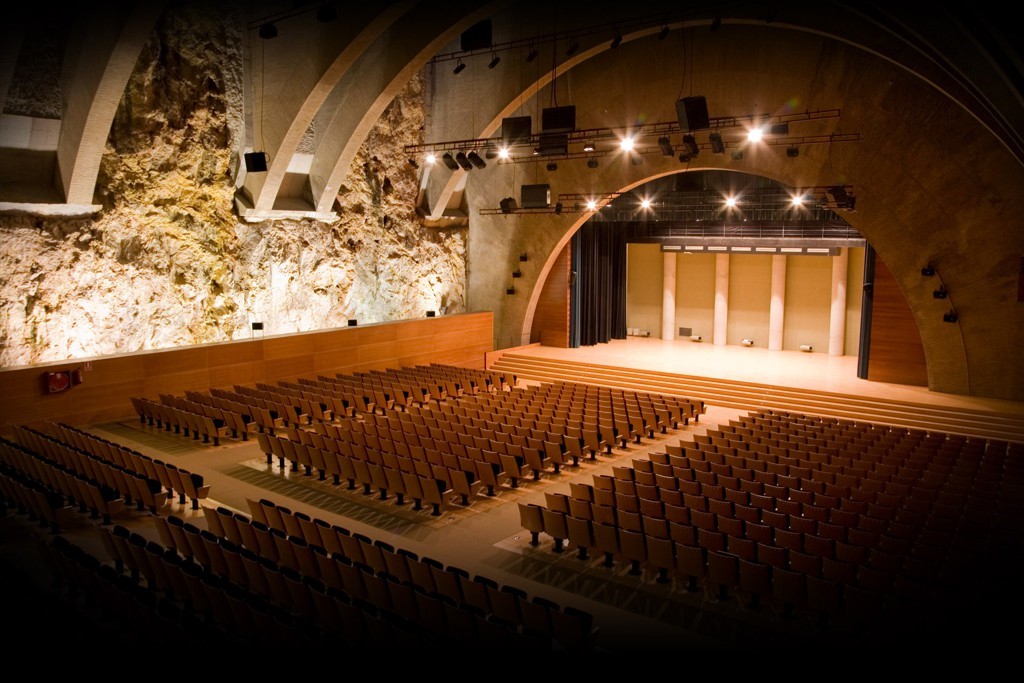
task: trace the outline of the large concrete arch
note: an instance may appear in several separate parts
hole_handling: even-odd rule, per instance
[[[256,71],[265,67],[265,61],[253,66],[253,79],[266,78],[270,79],[270,95],[265,96],[266,84],[260,86],[260,97],[253,102],[254,139],[260,140],[262,150],[269,154],[267,173],[245,175],[245,187],[252,197],[256,215],[271,212],[290,163],[311,123],[330,93],[357,61],[392,24],[416,4],[411,0],[378,7],[370,2],[346,10],[345,21],[316,25],[319,30],[315,33],[308,27],[290,33],[286,30],[275,39],[257,42],[253,51],[263,56],[271,49],[276,55],[296,57],[296,61],[282,63],[272,60],[270,68],[275,72],[257,75]]]
[[[127,12],[115,3],[94,7],[87,22],[77,26],[73,41],[66,54],[62,80],[65,103],[57,154],[58,185],[62,187],[66,205],[92,205],[99,168],[112,122],[122,95],[143,47],[148,39],[165,4],[161,1],[131,3]]]

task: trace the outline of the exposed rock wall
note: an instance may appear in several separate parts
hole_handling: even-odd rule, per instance
[[[96,197],[105,209],[92,221],[0,216],[0,367],[250,337],[252,321],[263,321],[266,335],[342,326],[349,317],[365,323],[421,317],[430,309],[454,314],[465,309],[465,230],[439,231],[424,227],[414,209],[417,174],[405,161],[404,146],[422,140],[423,83],[416,77],[384,114],[359,153],[343,187],[338,221],[330,224],[306,220],[245,223],[233,215],[235,153],[242,130],[242,19],[199,2],[182,4],[164,16],[142,55],[119,107],[100,174]]]

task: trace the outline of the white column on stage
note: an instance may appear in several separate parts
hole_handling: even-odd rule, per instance
[[[661,339],[670,341],[675,339],[675,313],[676,307],[675,298],[677,275],[677,252],[671,252],[665,251],[663,255],[663,277],[662,326]]]
[[[715,284],[714,318],[713,323],[713,345],[726,345],[727,336],[729,285],[729,277],[730,257],[728,253],[720,253],[716,255]]]
[[[838,254],[832,258],[831,304],[829,334],[829,356],[843,356],[845,351],[845,335],[846,301],[847,297],[846,290],[849,252],[849,248],[840,248]]]
[[[786,283],[786,271],[787,259],[786,255],[775,254],[772,258],[771,285],[771,294],[769,314],[768,350],[782,350],[783,346],[784,316],[784,307]]]

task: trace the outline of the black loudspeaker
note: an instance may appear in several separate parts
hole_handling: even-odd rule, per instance
[[[547,208],[550,204],[550,186],[547,184],[536,184],[534,185],[523,185],[521,188],[521,202],[524,208]]]
[[[507,214],[513,212],[517,210],[517,203],[514,198],[508,197],[500,200],[500,207],[502,212]]]
[[[470,51],[490,48],[492,45],[492,22],[488,19],[479,22],[475,24],[461,34],[460,45],[462,51]]]
[[[358,324],[356,319],[350,319],[347,321],[347,325],[351,327],[354,327]]]
[[[247,173],[248,172],[265,172],[268,170],[267,161],[267,154],[264,152],[251,152],[244,154],[244,160]]]
[[[706,98],[703,96],[693,96],[691,97],[685,97],[676,101],[676,108],[678,120],[681,130],[686,131],[696,131],[710,128],[710,121],[707,108]]]
[[[575,130],[576,112],[576,108],[572,105],[556,107],[546,108],[542,110],[542,131],[547,132],[570,132]]]
[[[251,329],[254,331],[261,331],[265,328],[264,327],[262,322],[252,322],[251,325]]]
[[[507,144],[524,144],[530,141],[532,133],[532,121],[530,116],[523,116],[519,117],[507,117],[502,119],[501,138]]]

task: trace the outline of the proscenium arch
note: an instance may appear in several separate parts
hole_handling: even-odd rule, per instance
[[[1011,188],[1023,171],[1012,151],[969,108],[894,61],[819,33],[804,31],[786,43],[786,61],[777,71],[793,65],[802,80],[796,94],[814,93],[819,106],[833,91],[846,121],[850,112],[853,130],[866,130],[870,143],[828,151],[828,164],[806,165],[804,156],[784,169],[784,161],[748,158],[737,168],[772,178],[794,187],[852,181],[861,193],[858,211],[847,218],[891,267],[912,309],[925,346],[930,388],[935,391],[1009,398],[1021,393],[997,357],[1006,355],[1015,329],[1019,330],[1019,310],[1007,304],[1010,283],[1016,291],[1016,272],[1022,245],[1010,231],[989,229],[1015,219],[1021,203]],[[494,292],[473,288],[474,305],[494,308],[506,316],[498,331],[503,339],[522,337],[531,329],[539,290],[550,271],[551,261],[583,219],[555,235],[552,229],[534,230],[529,226],[542,218],[519,217],[497,230],[503,218],[475,217],[489,240],[503,232],[520,245],[529,243],[545,265],[518,282],[525,296],[521,303]],[[943,321],[942,304],[931,297],[933,286],[919,276],[922,264],[934,259],[947,282],[953,283],[960,322],[954,326]],[[766,83],[762,97],[774,103],[785,82],[765,63],[745,64],[744,84],[759,78]],[[607,79],[622,79],[624,67],[609,62],[573,81],[577,92],[591,92]],[[632,187],[660,175],[643,169],[624,170],[623,183],[605,175],[606,186]],[[780,38],[759,32],[764,63],[777,53]],[[949,167],[947,140],[965,149],[958,173]],[[551,179],[562,183],[583,178],[568,164]],[[736,85],[728,113],[741,114],[743,84]],[[730,73],[704,65],[704,84]],[[990,273],[998,274],[998,300],[991,295]],[[569,216],[543,218],[551,228],[564,223]],[[476,280],[489,288],[501,283],[483,275]],[[495,191],[488,190],[475,204],[485,207]],[[515,253],[505,252],[506,268],[514,270]],[[746,38],[756,27],[750,25],[730,38]],[[728,92],[732,82],[717,84],[718,96]],[[593,106],[596,95],[590,93],[587,106]]]

